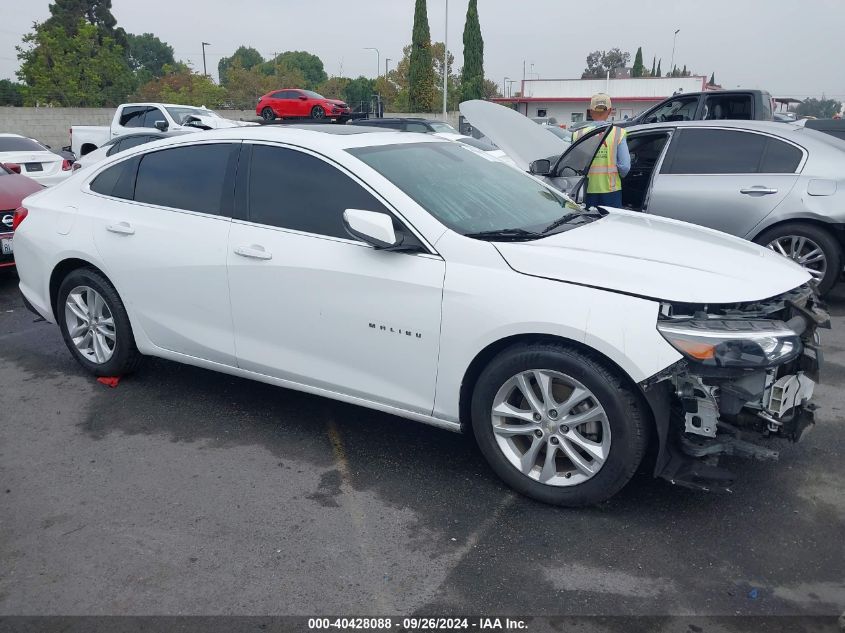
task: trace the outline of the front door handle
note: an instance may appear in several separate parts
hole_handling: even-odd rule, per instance
[[[272,259],[272,253],[265,250],[263,246],[253,244],[248,246],[240,246],[235,248],[234,251],[237,255],[248,258],[266,260]]]
[[[745,188],[740,190],[740,193],[746,195],[768,195],[777,194],[778,190],[774,188],[770,188],[762,186],[753,186],[755,187]]]
[[[113,224],[107,226],[107,230],[110,232],[123,235],[133,235],[135,232],[134,228],[127,222],[124,221]]]

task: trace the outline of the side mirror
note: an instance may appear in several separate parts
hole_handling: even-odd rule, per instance
[[[549,176],[552,169],[552,165],[550,160],[544,159],[540,159],[532,162],[529,167],[529,171],[532,175],[543,176]]]
[[[163,120],[157,120],[154,124],[155,128],[162,132],[163,132],[167,131],[169,126],[167,122]]]
[[[20,174],[21,172],[21,168],[19,164],[15,163],[4,163],[4,165],[8,170],[14,172],[12,173]]]
[[[361,240],[377,249],[391,249],[399,246],[403,240],[402,236],[397,236],[394,229],[392,216],[384,213],[355,209],[345,209],[343,216],[344,224],[347,231],[354,237]]]
[[[301,95],[300,94],[299,99],[304,101],[308,99],[305,95]]]

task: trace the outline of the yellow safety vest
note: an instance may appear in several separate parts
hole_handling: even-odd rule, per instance
[[[588,173],[588,180],[587,193],[609,193],[621,190],[621,180],[619,176],[616,161],[617,149],[620,142],[626,138],[627,130],[611,125],[611,129],[598,151]],[[596,128],[598,126],[587,126],[573,132],[572,137],[573,144],[580,137]]]

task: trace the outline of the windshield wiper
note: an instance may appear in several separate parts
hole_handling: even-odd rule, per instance
[[[503,229],[464,234],[468,237],[485,240],[500,240],[521,241],[540,238],[540,234],[519,228],[507,228]]]
[[[608,212],[599,208],[597,212],[588,211],[572,213],[568,213],[546,227],[540,232],[541,235],[545,235],[558,228],[564,225],[572,223],[576,220],[584,219],[592,221],[604,217]]]

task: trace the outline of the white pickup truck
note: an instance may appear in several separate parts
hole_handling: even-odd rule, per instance
[[[206,108],[184,105],[153,103],[128,103],[118,106],[110,126],[99,126],[77,125],[70,128],[71,139],[70,148],[77,157],[83,156],[99,147],[112,138],[130,133],[142,132],[148,130],[157,131],[200,129],[214,129],[255,124],[227,119]]]

